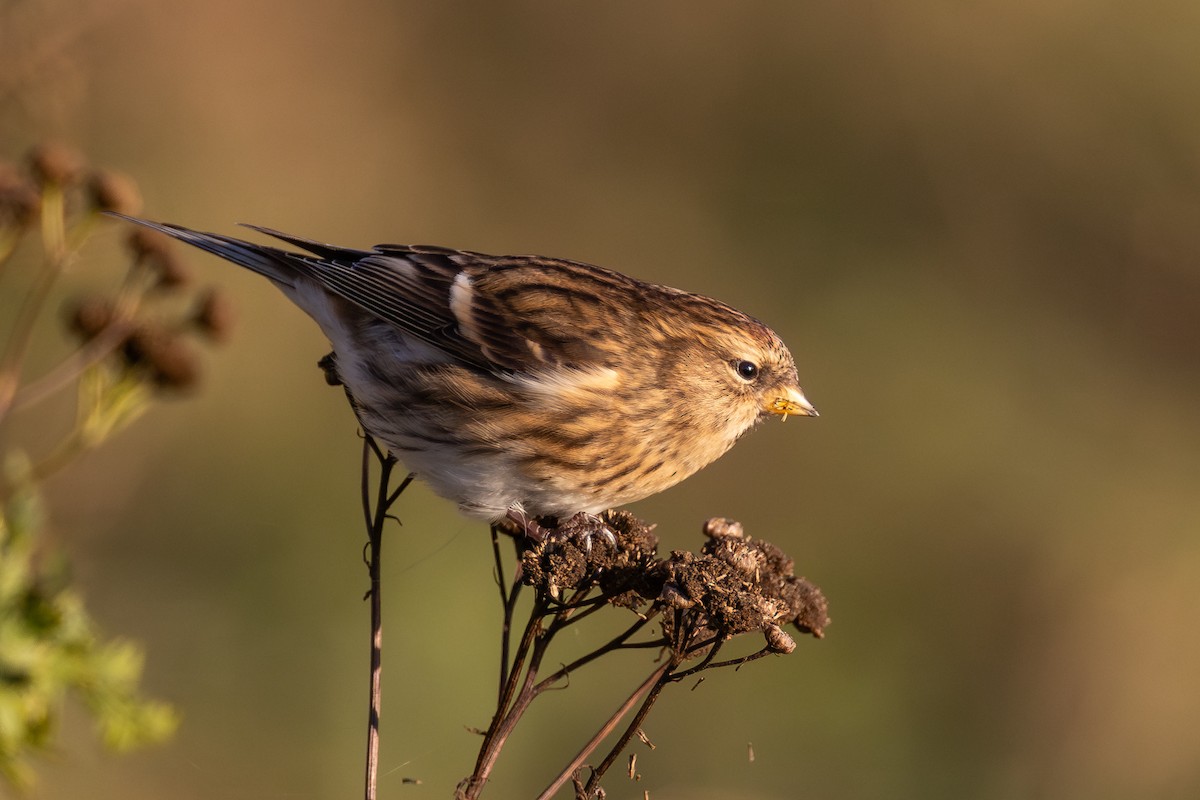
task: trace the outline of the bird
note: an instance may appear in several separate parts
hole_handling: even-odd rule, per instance
[[[220,257],[266,277],[322,328],[334,351],[321,362],[331,383],[343,385],[362,429],[467,516],[497,523],[511,519],[532,535],[541,530],[535,521],[598,513],[662,492],[714,461],[764,418],[819,415],[802,391],[793,357],[778,335],[760,321],[712,298],[640,280],[582,262],[531,255],[494,255],[439,246],[383,244],[365,250],[334,246],[254,225],[244,226],[291,246],[283,248],[124,215],[113,214]]]

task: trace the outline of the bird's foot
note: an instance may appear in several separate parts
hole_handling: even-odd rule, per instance
[[[517,507],[508,508],[506,515],[507,519],[513,522],[526,536],[530,540],[537,543],[544,542],[549,534],[546,528],[542,527],[536,520]]]
[[[582,534],[586,553],[590,556],[592,549],[592,542],[596,537],[600,537],[609,544],[613,551],[617,551],[617,539],[613,530],[599,516],[590,513],[582,515],[592,527]]]
[[[337,369],[337,364],[336,353],[330,352],[318,361],[318,366],[323,372],[326,383],[331,386],[336,386],[343,385]]]

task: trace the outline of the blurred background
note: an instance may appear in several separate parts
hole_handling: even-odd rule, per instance
[[[658,750],[639,750],[640,784],[610,773],[608,796],[668,798],[1189,798],[1200,796],[1200,199],[1200,5],[1182,0],[949,3],[418,2],[7,0],[0,4],[0,140],[10,160],[45,138],[67,142],[139,181],[147,216],[229,234],[248,221],[339,244],[434,243],[492,252],[535,252],[584,260],[722,299],[769,322],[791,346],[820,419],[764,426],[707,471],[632,509],[658,525],[664,549],[698,549],[703,519],[723,514],[784,547],[831,601],[827,639],[666,694],[646,727]],[[360,792],[366,694],[367,631],[355,420],[314,364],[327,348],[318,328],[258,277],[197,253],[188,257],[200,279],[233,293],[242,317],[232,344],[210,356],[201,392],[164,406],[47,487],[56,535],[71,552],[76,579],[106,631],[144,643],[147,690],[176,704],[184,723],[171,744],[117,759],[96,746],[83,713],[70,709],[55,750],[41,761],[37,798],[329,798]],[[499,615],[486,530],[422,488],[405,497],[383,553],[386,625],[381,797],[444,798],[469,770],[494,694]],[[489,795],[521,798],[542,787],[651,665],[631,654],[547,697],[509,745]],[[97,235],[115,247],[125,233],[114,223]]]

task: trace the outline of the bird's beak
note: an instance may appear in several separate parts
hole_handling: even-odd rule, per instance
[[[780,415],[784,421],[791,415],[816,417],[820,415],[797,387],[781,387],[771,397],[765,408],[766,412]]]

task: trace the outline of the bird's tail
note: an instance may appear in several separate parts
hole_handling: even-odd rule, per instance
[[[151,221],[113,212],[107,212],[112,216],[155,230],[249,269],[284,287],[294,287],[304,262],[302,257],[277,248],[255,244],[231,237],[195,231],[181,226]]]

